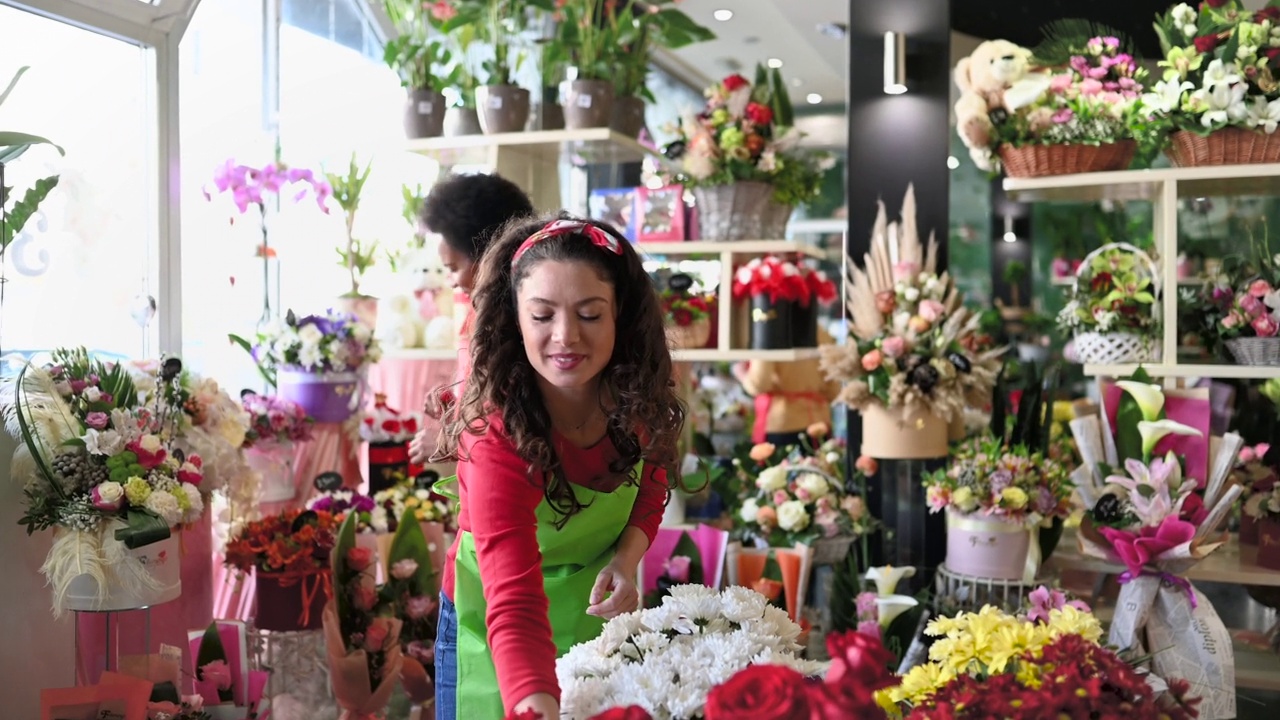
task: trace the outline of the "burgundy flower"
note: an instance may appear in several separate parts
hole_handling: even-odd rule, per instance
[[[1207,54],[1216,48],[1220,42],[1221,38],[1215,34],[1210,35],[1205,35],[1194,38],[1194,45],[1197,51],[1202,54]]]

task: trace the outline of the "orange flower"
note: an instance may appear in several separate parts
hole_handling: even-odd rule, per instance
[[[776,446],[771,443],[766,442],[757,444],[750,450],[749,457],[759,463],[764,463],[776,452]]]
[[[753,584],[752,589],[764,596],[768,601],[772,602],[778,599],[782,595],[784,588],[783,583],[779,581],[761,578]]]
[[[873,457],[866,455],[862,455],[855,461],[855,468],[868,476],[874,476],[878,471],[878,461]]]
[[[806,433],[811,437],[819,440],[827,436],[830,430],[829,426],[823,422],[816,422],[808,426]]]

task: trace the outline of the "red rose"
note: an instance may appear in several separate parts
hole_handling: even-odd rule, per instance
[[[1220,41],[1220,37],[1216,34],[1212,35],[1205,35],[1194,38],[1194,45],[1197,51],[1202,54],[1208,53],[1217,47]]]
[[[588,720],[653,720],[651,715],[643,708],[639,706],[630,706],[623,708],[619,707],[610,709],[593,716]]]
[[[382,429],[391,434],[398,434],[401,429],[401,425],[399,421],[394,419],[387,419],[382,422]]]
[[[739,74],[732,74],[725,78],[722,83],[726,91],[732,92],[740,88],[748,86],[750,83],[746,78]]]
[[[723,684],[712,689],[708,696],[705,708],[705,720],[785,720],[806,719],[811,715],[806,679],[796,671],[786,667],[770,665],[752,665],[739,672]]]
[[[853,631],[842,633],[832,633],[827,636],[827,650],[833,662],[825,678],[828,685],[850,685],[868,692],[891,686],[897,682],[887,668],[894,659],[893,654],[887,650],[879,639]]]
[[[772,122],[773,116],[773,112],[770,107],[753,102],[750,102],[745,109],[745,116],[751,122],[757,125],[768,125]]]
[[[1206,4],[1211,8],[1220,8],[1227,4],[1228,0],[1206,0],[1205,4]]]
[[[693,321],[692,313],[689,310],[681,308],[673,311],[672,315],[677,325],[682,327],[691,325]]]

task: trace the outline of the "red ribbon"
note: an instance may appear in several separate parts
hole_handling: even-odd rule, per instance
[[[586,237],[595,246],[617,255],[622,255],[622,250],[619,241],[613,236],[591,223],[574,220],[557,220],[548,224],[525,240],[518,248],[512,258],[513,269],[523,255],[533,246],[546,239],[569,234],[580,234]]]

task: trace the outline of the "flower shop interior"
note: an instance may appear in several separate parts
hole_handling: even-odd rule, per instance
[[[892,0],[0,0],[0,576],[7,652],[0,654],[2,715],[21,720],[450,719],[455,706],[482,720],[543,717],[508,697],[492,715],[467,707],[468,684],[499,685],[436,654],[449,547],[473,542],[444,483],[456,472],[427,397],[454,398],[473,311],[443,233],[424,213],[435,187],[459,176],[500,175],[520,187],[536,210],[608,222],[638,253],[658,295],[686,424],[662,524],[629,577],[639,605],[557,646],[558,712],[571,720],[1100,717],[1263,718],[1280,705],[1280,238],[1280,0]],[[461,213],[492,213],[479,199]]]

